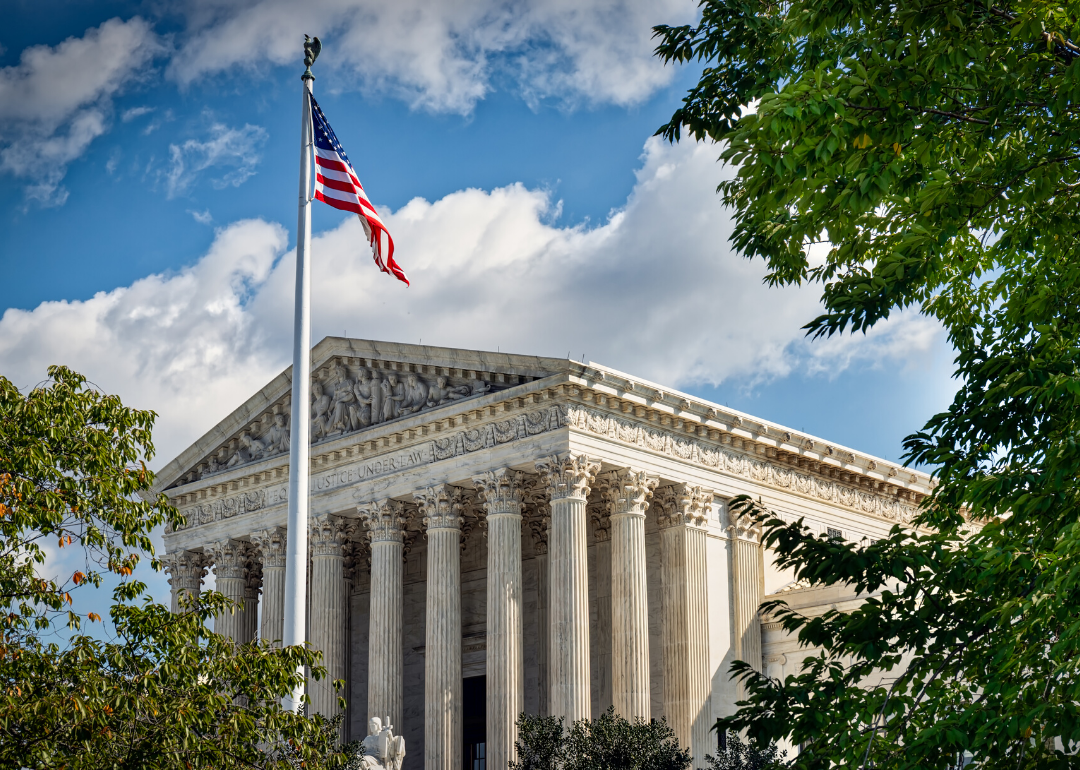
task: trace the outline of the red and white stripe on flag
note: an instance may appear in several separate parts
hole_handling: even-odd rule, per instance
[[[408,286],[409,282],[405,273],[395,260],[393,240],[376,210],[368,198],[348,158],[313,97],[309,97],[312,104],[312,121],[316,169],[315,198],[337,209],[357,214],[370,242],[375,262],[382,271],[393,275]]]

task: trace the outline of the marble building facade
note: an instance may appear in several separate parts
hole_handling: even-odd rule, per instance
[[[752,494],[786,518],[801,518],[823,534],[855,541],[878,539],[897,523],[909,522],[931,482],[927,476],[593,363],[328,337],[313,348],[308,640],[322,652],[331,678],[346,680],[346,738],[363,737],[368,717],[388,718],[407,745],[404,770],[434,770],[504,768],[513,755],[516,716],[523,711],[575,719],[598,715],[611,706],[626,718],[666,718],[699,767],[717,740],[708,730],[718,716],[732,712],[738,695],[726,672],[740,658],[772,674],[794,673],[804,653],[756,610],[764,598],[783,592],[812,613],[858,598],[802,587],[773,565],[754,527],[732,517],[725,503],[737,494]],[[197,593],[212,570],[217,590],[244,603],[244,611],[215,619],[216,630],[240,641],[280,639],[283,620],[291,373],[287,369],[161,471],[157,484],[187,518],[186,527],[165,533],[166,561],[175,609],[182,593]],[[336,713],[336,695],[325,682],[310,681],[308,691],[314,711]]]

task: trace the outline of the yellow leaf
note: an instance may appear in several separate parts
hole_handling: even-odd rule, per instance
[[[854,140],[854,146],[859,149],[864,149],[868,147],[872,144],[872,141],[868,134],[864,133],[859,137]]]
[[[900,144],[895,142],[892,146],[897,156],[901,155],[902,149],[902,148]]]

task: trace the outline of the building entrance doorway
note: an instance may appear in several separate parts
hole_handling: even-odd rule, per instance
[[[486,770],[486,676],[481,676],[463,678],[463,770]]]

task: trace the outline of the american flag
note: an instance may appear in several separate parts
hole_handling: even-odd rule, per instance
[[[316,175],[315,198],[337,209],[352,212],[358,215],[370,242],[376,264],[384,272],[392,274],[408,286],[409,282],[404,272],[394,259],[394,243],[384,224],[368,198],[345,152],[313,96],[309,94],[315,149]],[[386,235],[386,247],[384,252],[382,235]]]

